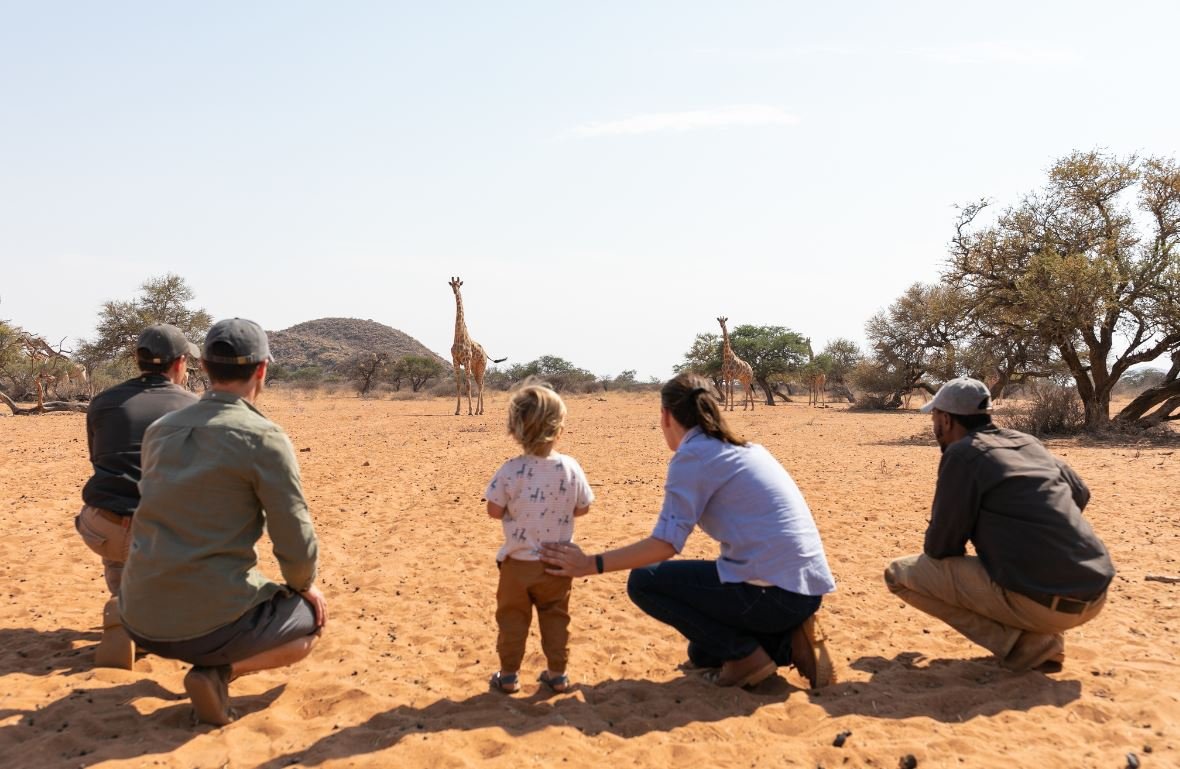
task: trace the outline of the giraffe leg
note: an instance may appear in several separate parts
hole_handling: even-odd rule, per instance
[[[462,390],[460,375],[461,369],[459,363],[454,363],[454,372],[456,384],[456,406],[455,415],[459,415],[460,411]]]

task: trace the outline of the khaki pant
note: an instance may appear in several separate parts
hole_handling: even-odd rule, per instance
[[[1025,671],[1064,653],[1064,632],[1090,620],[1100,612],[1106,600],[1105,593],[1078,615],[1050,609],[1021,594],[1006,590],[992,581],[978,558],[969,556],[935,559],[922,554],[894,560],[885,570],[885,582],[892,592],[914,607],[945,622],[971,640],[995,654],[1006,668]]]
[[[524,654],[534,605],[537,613],[542,646],[549,670],[555,673],[564,673],[568,662],[569,618],[568,609],[572,579],[545,574],[545,565],[539,561],[526,561],[509,558],[499,564],[500,574],[497,595],[496,619],[499,629],[497,648],[502,670],[507,673],[519,671]]]
[[[124,564],[127,559],[131,542],[130,529],[131,518],[126,518],[122,524],[109,520],[98,509],[85,504],[75,519],[75,526],[85,544],[102,558],[105,579],[108,589],[112,596],[118,596]]]

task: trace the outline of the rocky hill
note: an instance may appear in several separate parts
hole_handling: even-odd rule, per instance
[[[433,358],[448,366],[451,364],[413,338],[398,330],[374,321],[349,318],[323,318],[302,323],[280,331],[268,331],[269,342],[276,364],[290,370],[318,366],[326,371],[330,371],[359,352],[389,352],[395,359],[407,355],[415,355]]]

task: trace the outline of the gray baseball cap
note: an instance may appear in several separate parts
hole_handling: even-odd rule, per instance
[[[202,359],[212,363],[241,365],[257,363],[271,359],[266,332],[256,323],[247,319],[233,318],[217,322],[211,327],[205,339]],[[215,343],[222,343],[228,346],[229,354],[217,355],[210,352]],[[223,353],[228,348],[222,347]]]
[[[959,415],[987,414],[992,412],[992,405],[990,391],[984,383],[976,379],[968,377],[961,377],[947,381],[939,390],[934,398],[919,410],[923,413],[928,413],[935,409],[948,413]]]
[[[136,350],[136,360],[143,363],[160,364],[169,363],[184,355],[188,355],[195,358],[199,356],[198,347],[186,339],[182,331],[174,325],[166,324],[154,324],[143,329],[138,338]]]

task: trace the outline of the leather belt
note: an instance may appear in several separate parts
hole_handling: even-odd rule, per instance
[[[131,516],[124,516],[101,508],[91,507],[101,517],[124,528],[129,528],[132,520]]]
[[[1043,594],[1021,593],[1025,596],[1043,606],[1055,611],[1070,614],[1080,614],[1084,612],[1099,600],[1102,595],[1090,600],[1084,600],[1063,596]]]

